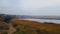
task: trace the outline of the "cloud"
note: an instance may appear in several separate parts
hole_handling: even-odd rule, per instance
[[[0,0],[0,13],[7,14],[17,14],[21,11],[19,7],[18,9],[18,6],[19,2],[18,4],[19,0]]]
[[[11,14],[17,14],[20,15],[18,14],[22,15],[20,14],[24,15],[60,15],[59,12],[60,14],[60,0],[0,0],[0,13]],[[51,13],[52,13],[53,14],[51,14]]]
[[[51,6],[60,5],[60,0],[21,0],[20,5],[21,9],[24,10],[37,10],[37,9],[46,7]]]
[[[0,8],[1,6],[6,7],[11,6],[11,3],[10,5],[9,0],[0,0]]]

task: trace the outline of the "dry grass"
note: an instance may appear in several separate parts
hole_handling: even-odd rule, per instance
[[[36,29],[33,31],[38,32],[36,31],[37,29],[40,34],[40,30],[43,34],[47,33],[46,34],[48,33],[51,34],[60,34],[60,24],[51,24],[41,23],[33,21],[21,20],[14,19],[10,21],[12,22],[10,23],[14,23],[20,25],[25,25],[23,27],[28,27],[29,30],[29,28]],[[22,29],[23,29],[24,28],[22,28]]]

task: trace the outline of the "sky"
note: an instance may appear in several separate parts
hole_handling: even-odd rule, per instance
[[[56,15],[60,16],[60,0],[0,0],[0,14],[3,13],[3,14],[7,14],[20,15],[40,15],[38,16],[43,15],[52,15],[56,16]]]

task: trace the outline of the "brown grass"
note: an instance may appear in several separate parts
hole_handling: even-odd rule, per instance
[[[31,21],[23,20],[14,19],[10,21],[12,22],[10,23],[14,23],[24,25],[29,26],[35,28],[39,30],[43,30],[54,33],[60,33],[60,24],[48,24],[36,22],[35,21]]]

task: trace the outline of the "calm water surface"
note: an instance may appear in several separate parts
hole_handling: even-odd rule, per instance
[[[22,19],[25,20],[35,21],[40,22],[51,22],[55,23],[60,24],[60,20],[53,20],[49,19],[51,20],[47,19],[37,19],[29,18],[25,18],[27,19]]]

